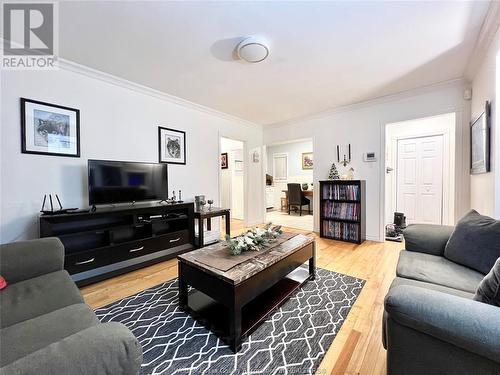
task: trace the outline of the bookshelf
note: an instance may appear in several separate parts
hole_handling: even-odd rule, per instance
[[[366,233],[366,207],[365,198],[366,182],[363,180],[328,180],[324,181],[320,181],[320,237],[360,244],[365,241]]]

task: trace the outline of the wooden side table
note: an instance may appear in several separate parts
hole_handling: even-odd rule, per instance
[[[207,230],[211,230],[211,219],[214,217],[225,217],[225,230],[226,234],[230,235],[230,209],[217,207],[212,207],[211,209],[195,210],[194,213],[194,218],[198,220],[198,242],[197,247],[199,248],[203,247],[204,241],[204,220],[208,221],[207,222]]]

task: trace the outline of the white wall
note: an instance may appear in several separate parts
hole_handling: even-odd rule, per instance
[[[471,207],[483,214],[500,218],[500,176],[496,171],[496,167],[499,163],[500,153],[495,149],[500,142],[500,135],[497,128],[496,92],[497,56],[500,49],[500,29],[491,44],[485,57],[479,66],[473,78],[472,85],[471,119],[477,118],[484,110],[484,106],[486,99],[491,102],[491,172],[487,173],[470,176],[471,184]]]
[[[456,183],[458,200],[455,212],[459,216],[469,208],[469,183],[468,166],[469,160],[468,141],[468,124],[470,116],[469,102],[463,100],[463,91],[465,83],[459,80],[398,94],[320,114],[297,121],[264,128],[264,143],[268,144],[300,138],[312,138],[315,157],[314,171],[315,201],[315,231],[319,228],[318,204],[318,181],[326,178],[331,164],[336,158],[335,145],[351,143],[352,151],[352,160],[351,165],[355,171],[355,179],[366,179],[367,191],[367,238],[375,240],[383,239],[383,227],[384,187],[383,171],[384,135],[383,129],[385,124],[447,113],[456,112]],[[379,160],[375,163],[362,162],[362,153],[375,151]]]
[[[249,154],[262,149],[262,128],[258,126],[175,100],[108,76],[102,78],[95,72],[81,68],[81,72],[71,71],[67,68],[56,71],[2,71],[1,104],[2,111],[1,118],[2,137],[0,141],[1,154],[0,243],[38,236],[38,222],[37,217],[44,193],[58,193],[66,207],[88,207],[87,175],[86,162],[90,158],[152,162],[158,162],[158,125],[187,131],[187,165],[169,165],[169,190],[182,190],[184,200],[192,199],[194,195],[203,194],[214,199],[218,204],[219,135],[245,140]],[[20,150],[20,97],[24,97],[81,109],[81,158],[74,158],[23,154]],[[263,187],[264,181],[262,161],[258,163],[247,163],[248,180],[261,182],[249,184],[247,193],[248,219],[250,223],[261,223],[264,217],[263,202]]]
[[[313,170],[311,169],[302,169],[302,153],[313,152],[313,144],[312,140],[313,139],[287,143],[267,146],[267,173],[273,176],[273,154],[285,153],[288,154],[288,175],[292,177],[299,176],[305,176],[305,181],[309,178],[308,182],[312,182]]]

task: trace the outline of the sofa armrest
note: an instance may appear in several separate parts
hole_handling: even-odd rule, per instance
[[[385,299],[385,309],[389,318],[401,325],[430,336],[467,351],[488,359],[500,364],[500,308],[472,300],[436,291],[413,286],[401,285],[391,289]]]
[[[405,242],[405,249],[408,251],[418,252],[442,256],[446,245],[454,229],[454,226],[447,226],[424,224],[411,224],[403,231]]]
[[[0,274],[6,279],[8,283],[13,283],[25,280],[53,272],[63,270],[64,262],[64,247],[61,241],[57,238],[43,238],[41,239],[15,242],[10,244],[0,245]]]
[[[113,322],[95,325],[28,355],[7,365],[0,369],[0,373],[22,375],[50,375],[54,374],[77,375],[107,375],[111,374],[122,375],[138,375],[142,361],[142,348],[130,330],[120,323]]]

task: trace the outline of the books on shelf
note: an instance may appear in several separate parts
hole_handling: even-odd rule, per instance
[[[332,219],[351,220],[356,221],[360,219],[360,203],[347,203],[328,201],[324,201],[322,209],[323,218]]]
[[[360,200],[360,190],[358,185],[347,185],[333,184],[323,185],[322,197],[323,199],[346,200]]]
[[[320,181],[320,230],[321,236],[337,240],[351,242],[360,244],[365,241],[366,233],[365,196],[366,182],[363,180],[329,180],[325,181]]]
[[[358,241],[359,229],[359,225],[356,223],[346,223],[324,220],[323,221],[323,232],[326,237],[335,238],[335,239],[351,241]]]

